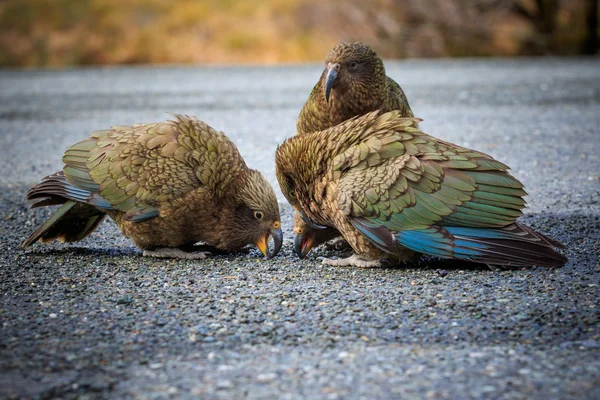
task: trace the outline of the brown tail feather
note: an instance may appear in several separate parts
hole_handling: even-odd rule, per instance
[[[510,239],[497,239],[466,237],[461,237],[460,239],[486,245],[486,249],[478,248],[483,254],[477,256],[477,262],[495,265],[512,266],[531,266],[536,265],[550,268],[563,266],[568,260],[565,256],[556,251],[554,248],[566,248],[563,244],[540,233],[524,225],[515,223],[507,227],[503,228],[505,231],[514,233],[514,237]]]
[[[60,171],[43,178],[41,182],[31,188],[26,196],[27,200],[46,199],[54,199],[58,198],[59,203],[52,203],[55,204],[62,204],[66,200],[60,201],[60,198],[67,198],[66,197],[65,185],[67,182],[63,172]],[[38,203],[33,204],[32,208],[42,206]]]
[[[86,237],[94,231],[102,221],[106,214],[93,206],[68,200],[46,221],[37,229],[22,243],[21,247],[24,248],[29,246],[39,240],[44,243],[56,239],[65,242],[79,241]]]

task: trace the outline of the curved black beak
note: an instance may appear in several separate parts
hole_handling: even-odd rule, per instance
[[[272,228],[269,232],[259,238],[255,244],[259,249],[263,255],[269,259],[275,257],[279,252],[282,246],[283,240],[283,236],[281,228]],[[274,245],[272,250],[269,247],[269,235],[273,238]]]
[[[337,76],[337,72],[335,68],[331,66],[328,70],[326,77],[325,88],[325,97],[327,102],[329,102],[330,93],[336,81]]]
[[[316,224],[307,217],[304,213],[305,212],[299,212],[300,215],[302,219],[310,228],[315,229],[321,230],[327,228],[327,226],[320,225]]]
[[[303,251],[305,250],[304,241],[304,234],[296,234],[296,235],[294,239],[294,251],[297,256],[301,259],[302,259],[307,255],[308,251]]]
[[[273,247],[272,252],[271,249],[267,248],[267,258],[269,259],[275,257],[279,252],[282,246],[283,240],[283,234],[281,228],[277,228],[279,229],[271,229],[270,234],[272,236],[274,244]]]

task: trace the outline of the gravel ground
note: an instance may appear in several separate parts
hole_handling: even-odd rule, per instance
[[[92,131],[112,125],[166,119],[165,111],[194,114],[230,135],[251,167],[260,169],[275,184],[273,156],[276,145],[294,133],[295,117],[321,71],[321,64],[272,68],[120,68],[30,71],[0,70],[0,228],[2,232],[0,262],[0,398],[192,398],[223,399],[500,398],[505,399],[600,398],[600,262],[600,59],[544,59],[386,62],[389,74],[404,86],[416,115],[425,119],[421,127],[430,134],[489,153],[513,167],[513,173],[527,185],[530,206],[521,221],[567,244],[568,265],[554,271],[539,268],[495,272],[469,265],[427,260],[411,267],[364,270],[321,266],[318,257],[336,255],[334,250],[320,249],[301,262],[291,254],[291,211],[281,198],[286,241],[280,257],[266,262],[257,251],[197,261],[144,259],[128,240],[120,237],[114,223],[106,221],[94,235],[77,244],[36,245],[24,251],[17,246],[49,213],[28,211],[23,194],[43,176],[61,168],[62,151]]]

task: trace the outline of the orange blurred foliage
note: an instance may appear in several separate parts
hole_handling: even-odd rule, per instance
[[[253,1],[231,0],[211,1],[189,0],[5,0],[0,3],[0,66],[56,66],[98,64],[154,63],[269,64],[321,60],[335,42],[360,40],[372,45],[384,58],[477,56],[539,54],[581,54],[583,43],[590,40],[590,29],[586,21],[597,0],[403,0],[342,1],[328,0],[275,0]]]

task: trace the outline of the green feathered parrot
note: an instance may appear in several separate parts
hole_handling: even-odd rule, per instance
[[[331,49],[325,58],[325,68],[300,113],[297,122],[297,133],[301,134],[324,130],[353,117],[377,110],[386,111],[398,110],[403,116],[412,118],[413,114],[403,90],[395,81],[387,76],[383,62],[379,56],[367,45],[359,42],[351,43],[340,42]]]
[[[22,248],[29,246],[37,241],[46,242],[56,239],[66,242],[79,241],[92,233],[108,214],[123,232],[146,255],[158,257],[205,258],[207,253],[183,251],[200,241],[222,250],[235,251],[248,244],[256,244],[263,254],[273,258],[280,250],[282,238],[278,203],[273,189],[260,172],[248,168],[234,144],[222,133],[193,117],[174,115],[174,121],[128,126],[114,126],[110,129],[92,132],[89,138],[73,145],[65,153],[63,170],[48,176],[28,192],[27,199],[35,201],[32,207],[60,205],[57,211],[22,243]],[[273,236],[274,246],[271,252],[268,245],[269,236]]]
[[[356,253],[347,259],[324,261],[331,265],[380,266],[383,259],[394,263],[408,261],[417,253],[443,258],[464,260],[496,266],[531,266],[560,267],[568,260],[554,249],[563,245],[517,222],[525,205],[523,185],[508,173],[508,167],[488,155],[440,140],[419,131],[417,127],[418,119],[402,117],[399,111],[384,113],[372,112],[323,131],[293,136],[278,147],[276,155],[276,172],[283,194],[311,228],[332,227],[338,230]]]
[[[378,110],[387,111],[398,110],[403,117],[413,117],[413,113],[403,90],[393,79],[387,76],[383,62],[379,56],[367,45],[359,42],[353,43],[340,42],[330,50],[325,60],[325,67],[318,82],[314,87],[297,120],[297,134],[303,134],[327,129],[351,118]],[[303,259],[313,247],[340,236],[333,228],[316,231],[299,218],[294,218],[295,242],[295,253]]]

